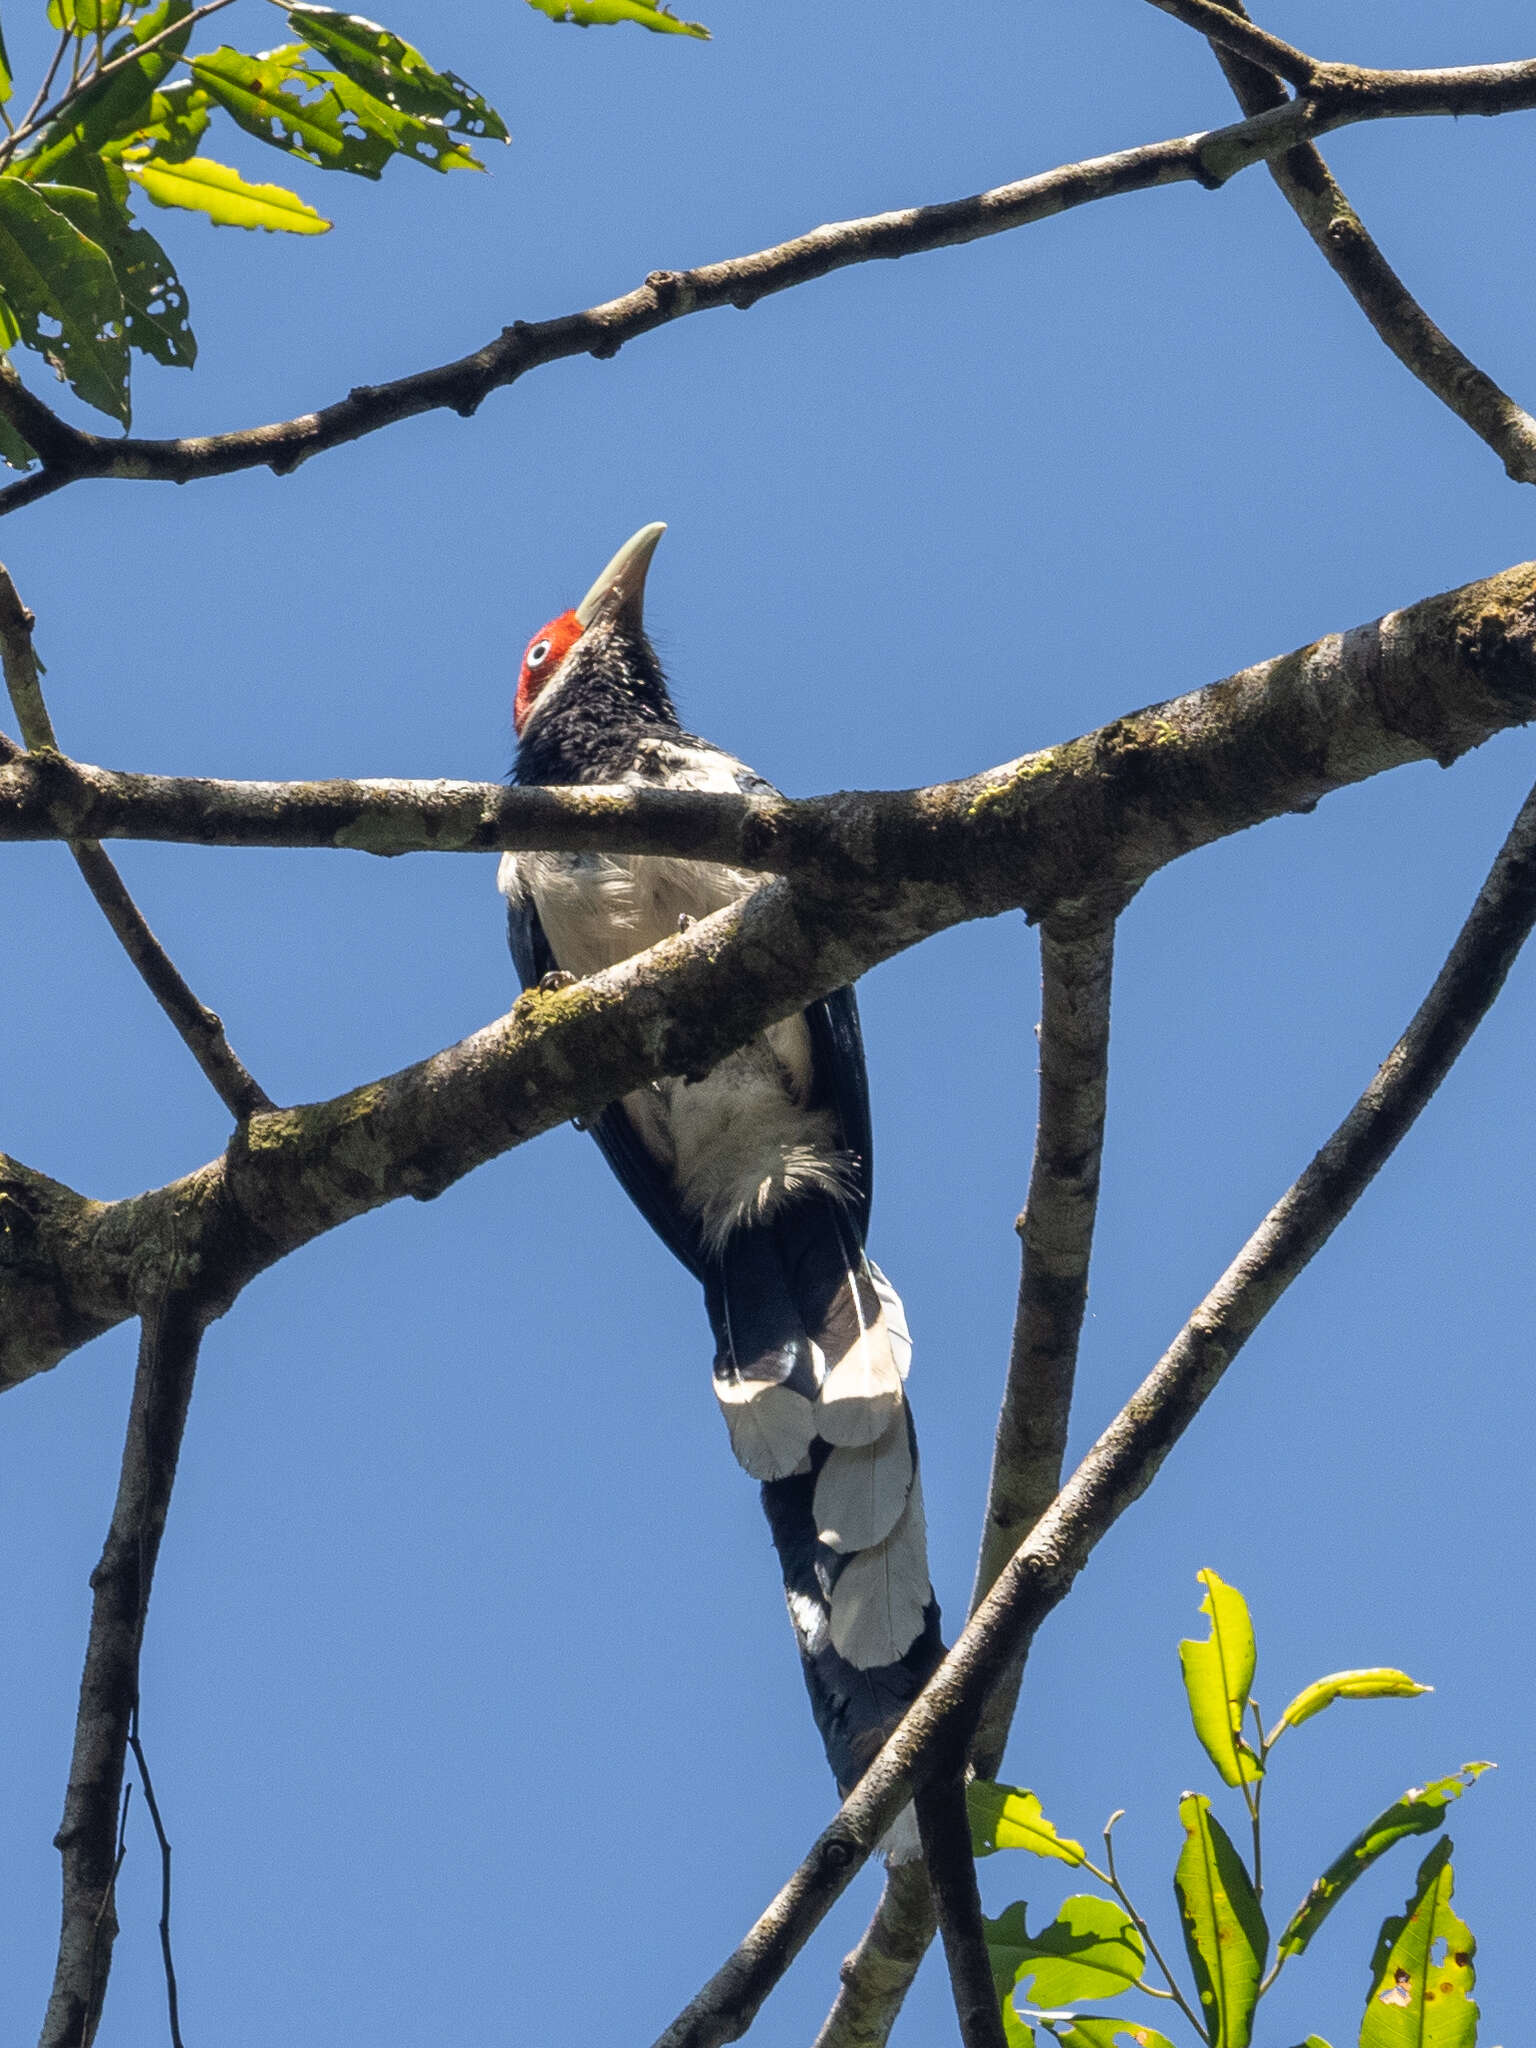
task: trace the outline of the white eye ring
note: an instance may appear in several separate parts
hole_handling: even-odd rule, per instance
[[[531,669],[541,666],[547,658],[551,650],[551,641],[545,638],[538,641],[529,649],[525,659],[526,666]]]

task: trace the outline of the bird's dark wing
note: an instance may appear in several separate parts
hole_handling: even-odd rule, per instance
[[[706,1260],[696,1223],[682,1208],[670,1178],[641,1139],[620,1102],[609,1105],[589,1128],[600,1150],[629,1197],[675,1256],[701,1280],[705,1280]]]
[[[873,1185],[872,1127],[864,1049],[856,1001],[852,987],[844,987],[806,1009],[805,1018],[811,1040],[814,1082],[818,1102],[832,1109],[839,1123],[843,1145],[857,1162],[853,1211],[858,1220],[860,1244],[867,1238]]]
[[[535,907],[532,895],[526,890],[508,899],[508,936],[510,949],[523,989],[529,989],[537,985],[545,975],[557,971],[557,964]]]
[[[682,1209],[668,1177],[639,1137],[621,1103],[613,1103],[588,1128],[623,1189],[673,1253],[702,1281],[705,1261],[696,1224]],[[523,987],[530,988],[558,967],[530,892],[508,899],[509,946]]]

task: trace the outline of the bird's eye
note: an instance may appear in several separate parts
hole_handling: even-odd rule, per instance
[[[531,669],[541,666],[550,654],[552,642],[546,637],[538,640],[530,647],[525,658],[525,665]]]

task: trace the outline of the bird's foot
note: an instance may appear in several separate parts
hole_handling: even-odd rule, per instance
[[[685,933],[693,926],[696,921],[694,917],[687,913],[682,913],[678,915],[677,930],[679,934]]]
[[[563,970],[554,970],[540,977],[538,987],[541,992],[553,992],[573,985],[577,978],[575,975]]]

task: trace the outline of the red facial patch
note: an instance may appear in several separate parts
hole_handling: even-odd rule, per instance
[[[563,613],[543,627],[530,643],[523,658],[514,703],[514,729],[520,736],[538,697],[552,679],[584,629],[573,610]]]

